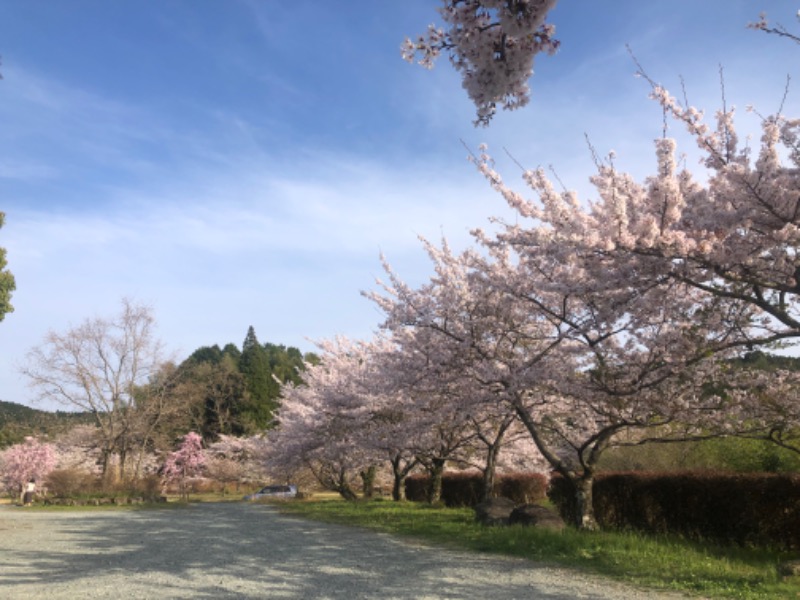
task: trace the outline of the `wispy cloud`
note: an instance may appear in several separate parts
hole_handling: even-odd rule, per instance
[[[50,328],[58,329],[92,315],[112,313],[127,294],[154,304],[164,339],[184,356],[200,345],[241,341],[249,325],[254,325],[261,339],[298,345],[335,334],[368,335],[381,317],[358,293],[381,275],[378,254],[383,251],[401,276],[415,283],[429,277],[430,265],[416,237],[447,237],[456,249],[471,244],[469,229],[486,226],[490,215],[516,218],[466,160],[467,151],[486,141],[502,175],[522,190],[520,167],[552,166],[566,186],[591,199],[592,156],[585,133],[600,155],[616,149],[619,166],[641,178],[653,170],[652,140],[662,135],[662,116],[624,48],[627,41],[652,76],[680,92],[682,74],[690,101],[712,112],[720,103],[719,62],[726,66],[726,101],[771,112],[783,96],[784,68],[796,69],[780,46],[743,28],[751,13],[749,0],[655,3],[627,0],[576,7],[562,1],[553,16],[565,46],[557,57],[537,59],[532,103],[521,111],[499,114],[489,130],[472,128],[473,110],[445,58],[432,73],[401,62],[398,47],[404,36],[421,32],[436,16],[429,2],[327,4],[306,0],[283,6],[247,0],[222,3],[175,2],[144,5],[88,1],[101,36],[81,36],[89,10],[27,3],[0,23],[4,44],[3,80],[0,84],[0,193],[7,219],[0,238],[18,283],[14,312],[0,326],[0,362],[12,364]],[[22,400],[26,397],[13,371],[0,369],[0,399]],[[749,115],[747,130],[757,133],[758,118]],[[791,94],[787,108],[796,112],[797,94]],[[72,49],[69,62],[59,60],[66,47]]]

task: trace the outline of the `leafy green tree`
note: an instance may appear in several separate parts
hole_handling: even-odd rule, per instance
[[[218,364],[222,361],[223,356],[223,352],[216,343],[214,346],[206,346],[196,349],[184,363],[185,364],[207,363]]]
[[[736,365],[746,368],[773,371],[780,369],[790,371],[800,371],[800,358],[792,356],[777,355],[758,350],[747,353],[739,359],[731,362]]]
[[[238,365],[242,353],[240,349],[233,343],[229,343],[222,349],[223,355],[231,359],[234,363]]]
[[[11,301],[12,292],[17,288],[13,274],[7,269],[6,250],[0,247],[0,322],[4,319],[5,315],[14,311]],[[5,214],[0,211],[0,229],[4,225]]]
[[[174,433],[183,433],[188,429],[199,431],[206,443],[212,443],[222,435],[243,435],[246,431],[242,415],[243,406],[247,403],[248,395],[244,378],[237,367],[240,350],[229,343],[222,351],[217,345],[199,348],[178,367],[179,375],[176,379],[176,383],[170,391],[174,404],[185,406],[183,421]]]
[[[180,366],[180,384],[172,391],[181,397],[174,402],[186,402],[193,417],[189,428],[200,431],[206,443],[212,443],[223,435],[241,435],[252,434],[271,428],[275,423],[274,413],[280,404],[280,387],[276,379],[282,383],[291,382],[297,385],[302,383],[301,375],[306,363],[317,364],[320,359],[312,353],[303,355],[299,349],[278,344],[260,343],[252,326],[249,326],[241,351],[235,344],[229,343],[222,348],[217,345],[198,348]]]

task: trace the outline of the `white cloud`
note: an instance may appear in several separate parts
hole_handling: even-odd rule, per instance
[[[648,84],[633,77],[634,65],[623,45],[628,41],[650,74],[678,91],[683,73],[690,101],[711,111],[720,103],[719,62],[726,66],[726,100],[772,113],[783,94],[786,47],[744,29],[747,2],[680,3],[679,7],[620,0],[621,19],[598,5],[576,12],[563,1],[553,16],[565,46],[559,56],[537,60],[531,105],[520,111],[499,114],[489,130],[472,128],[473,110],[445,58],[432,73],[401,62],[398,49],[403,36],[420,32],[436,13],[422,0],[346,14],[332,7],[337,19],[321,23],[313,1],[274,14],[253,1],[229,5],[221,21],[192,3],[141,9],[158,12],[161,33],[175,28],[175,39],[152,38],[130,62],[117,65],[122,76],[113,85],[93,72],[107,57],[95,47],[80,55],[85,61],[60,70],[40,48],[53,49],[71,29],[60,22],[52,41],[35,31],[10,37],[0,90],[0,187],[7,219],[0,238],[19,286],[13,300],[17,308],[0,326],[0,361],[12,365],[51,328],[60,329],[91,316],[116,312],[121,296],[132,296],[154,305],[164,339],[181,355],[207,344],[240,343],[252,323],[261,340],[305,346],[304,338],[368,334],[381,317],[358,293],[382,274],[378,257],[382,250],[401,276],[416,284],[427,277],[430,268],[416,236],[447,237],[457,250],[470,243],[469,229],[486,226],[490,215],[510,215],[502,200],[465,160],[468,149],[487,142],[506,181],[517,184],[522,166],[553,166],[564,184],[591,198],[588,178],[594,169],[585,133],[601,155],[615,148],[619,167],[644,178],[653,168],[652,140],[662,134],[661,110],[647,98]],[[27,397],[13,369],[0,369],[0,399],[25,402]],[[135,31],[124,28],[108,32],[131,46],[141,42]],[[174,56],[183,69],[204,65],[198,76],[160,67]],[[786,112],[797,113],[797,94],[791,94]],[[11,24],[18,29],[28,26],[19,18]],[[280,52],[290,47],[290,65]]]

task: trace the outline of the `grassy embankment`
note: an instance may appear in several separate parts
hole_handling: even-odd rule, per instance
[[[726,547],[668,537],[652,537],[630,532],[580,532],[571,529],[557,533],[521,527],[484,527],[475,523],[472,510],[439,508],[413,503],[382,501],[348,503],[336,500],[311,500],[280,503],[282,510],[318,520],[365,527],[385,532],[408,536],[449,547],[508,555],[579,569],[646,587],[687,592],[703,597],[756,599],[777,598],[800,598],[800,576],[782,581],[777,566],[783,561],[798,557],[779,552],[752,548]]]

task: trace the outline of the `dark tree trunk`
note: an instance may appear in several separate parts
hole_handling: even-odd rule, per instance
[[[491,499],[493,496],[495,481],[497,457],[500,449],[499,446],[489,446],[485,467],[483,471],[483,488],[481,501],[485,501]]]
[[[403,459],[402,454],[398,454],[391,459],[392,470],[393,474],[393,480],[392,497],[394,501],[402,501],[406,500],[405,485],[405,479],[418,463],[417,459],[410,460],[403,466]]]
[[[341,483],[336,490],[340,495],[341,497],[347,501],[353,501],[357,500],[358,496],[347,483]]]
[[[394,501],[403,501],[406,499],[405,490],[405,480],[407,476],[395,473],[392,490],[392,497]]]
[[[366,469],[360,472],[360,476],[362,480],[362,491],[364,499],[370,499],[374,498],[375,486],[374,487],[377,471],[377,469],[373,464]]]
[[[580,477],[572,480],[575,489],[576,511],[576,526],[580,529],[594,531],[599,529],[594,510],[593,501],[593,473],[585,473]]]
[[[442,478],[445,464],[445,460],[440,458],[436,458],[432,460],[430,470],[430,485],[428,498],[428,502],[431,504],[437,503],[441,500],[442,492]]]

